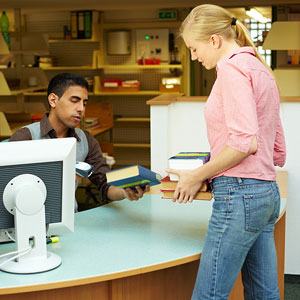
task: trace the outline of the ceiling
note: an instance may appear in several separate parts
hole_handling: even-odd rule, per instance
[[[202,3],[206,3],[211,1],[199,0],[127,0],[84,0],[86,1],[78,0],[0,0],[0,9],[5,9],[18,8],[32,10],[63,10],[86,9],[95,9],[104,11],[107,10],[128,10],[150,8],[169,8],[192,7],[196,6]],[[248,6],[252,6],[257,5],[262,6],[269,6],[278,4],[293,3],[300,3],[300,0],[245,0],[241,1],[237,0],[217,0],[213,2],[225,7]]]

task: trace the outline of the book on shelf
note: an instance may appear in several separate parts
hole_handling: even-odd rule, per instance
[[[133,188],[133,189],[137,186],[143,187],[147,185],[152,186],[160,183],[161,177],[160,175],[146,168],[139,165],[132,165],[126,167],[113,170],[106,172],[107,184],[115,186],[121,188]]]
[[[89,117],[85,118],[85,127],[88,128],[94,127],[98,127],[100,126],[99,121],[100,120],[96,117]]]
[[[174,191],[176,188],[178,181],[171,181],[169,176],[167,176],[161,179],[161,190],[168,191]],[[210,188],[209,183],[206,181],[204,181],[199,191],[204,192],[208,191]]]
[[[196,200],[210,200],[212,199],[212,195],[210,191],[205,192],[201,192],[201,191],[197,193],[193,199]],[[162,190],[161,188],[161,191],[163,195],[162,199],[172,199],[174,195],[175,190]]]
[[[210,157],[210,152],[180,152],[175,155],[169,158],[168,160],[169,164],[169,168],[179,170],[190,170],[195,169],[201,166],[208,161],[209,161]],[[178,179],[177,175],[173,174],[170,174],[170,180],[173,181],[179,180]]]

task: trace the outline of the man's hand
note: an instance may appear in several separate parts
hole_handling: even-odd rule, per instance
[[[149,184],[148,186],[147,184],[143,190],[140,186],[136,186],[134,190],[130,188],[127,188],[122,190],[123,192],[124,198],[126,198],[131,201],[135,201],[138,200],[143,197],[144,193],[149,192],[150,190]]]

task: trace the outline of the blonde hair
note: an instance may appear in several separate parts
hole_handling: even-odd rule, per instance
[[[192,38],[197,41],[208,41],[213,34],[219,35],[227,39],[234,39],[238,45],[242,47],[247,46],[253,47],[257,58],[266,66],[268,70],[272,73],[271,69],[266,63],[257,50],[252,40],[249,32],[242,22],[237,19],[234,26],[233,23],[233,18],[227,10],[219,6],[210,4],[204,4],[196,7],[192,10],[183,22],[179,30],[180,37],[187,33]]]

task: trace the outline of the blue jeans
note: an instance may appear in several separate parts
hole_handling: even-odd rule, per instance
[[[277,182],[242,178],[238,178],[221,176],[213,180],[212,187],[214,199],[212,215],[209,224],[204,247],[201,257],[197,278],[191,300],[227,300],[240,271],[242,271],[242,278],[244,286],[244,294],[245,300],[280,300],[277,279],[277,261],[274,240],[274,226],[280,210],[280,197]]]

